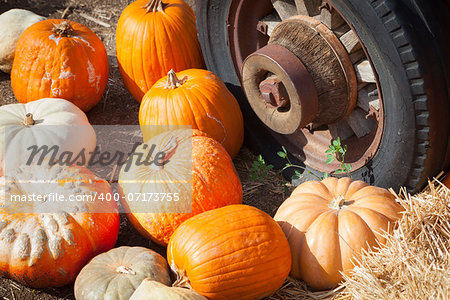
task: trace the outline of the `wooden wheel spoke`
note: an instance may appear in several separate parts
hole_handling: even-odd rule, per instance
[[[297,9],[294,0],[272,0],[272,3],[281,20],[284,20],[295,15],[297,15]]]
[[[322,0],[295,0],[295,5],[297,9],[297,13],[301,15],[311,16],[312,17],[320,14],[320,8],[319,8],[322,2]]]
[[[373,84],[372,85],[368,85],[358,91],[358,95],[357,106],[367,112],[369,111],[371,106],[375,108],[377,110],[379,110],[380,104],[379,98],[376,87],[375,88]]]
[[[334,8],[330,10],[324,7],[320,10],[320,14],[315,17],[317,19],[326,25],[329,29],[333,30],[343,25],[345,22],[339,14]]]
[[[353,53],[362,48],[359,40],[356,34],[353,30],[350,30],[344,34],[339,38],[341,42],[349,54]]]
[[[374,83],[376,83],[376,77],[368,60],[366,59],[364,60],[359,62],[354,65],[355,70],[357,78],[359,82]]]
[[[340,137],[341,141],[349,138],[354,135],[354,133],[350,126],[349,126],[345,120],[344,120],[328,125],[329,130],[331,135],[333,138]]]
[[[370,133],[375,124],[375,120],[371,118],[366,118],[367,112],[359,108],[355,108],[346,119],[347,123],[358,138],[360,138]]]
[[[264,24],[265,24],[266,28],[266,33],[269,37],[270,36],[274,28],[282,21],[278,14],[275,11],[270,14],[266,16],[259,21]]]

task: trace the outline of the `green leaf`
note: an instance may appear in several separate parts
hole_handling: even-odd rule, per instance
[[[323,177],[324,179],[329,177],[329,173],[327,172],[326,171],[323,175]]]
[[[285,158],[286,157],[286,153],[280,151],[276,153],[278,154],[277,155],[282,158]]]
[[[334,161],[334,156],[330,154],[327,154],[327,157],[326,164],[328,164]]]
[[[341,169],[338,169],[334,171],[336,175],[337,174],[341,174],[345,172],[345,171]]]
[[[334,149],[333,149],[330,148],[326,150],[325,153],[333,153]]]
[[[282,148],[283,152],[287,154],[287,151],[283,145]]]
[[[332,144],[333,142],[333,146],[338,147],[339,145],[339,144],[338,140],[333,140]]]
[[[268,169],[266,170],[271,170],[275,167],[274,166],[269,164],[269,166],[268,164],[266,168]]]

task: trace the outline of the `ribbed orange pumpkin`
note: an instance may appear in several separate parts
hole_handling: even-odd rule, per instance
[[[100,201],[101,197],[107,198],[111,191],[109,184],[104,180],[97,177],[86,168],[80,166],[70,167],[44,164],[40,165],[23,166],[14,173],[0,178],[0,274],[18,281],[25,285],[37,288],[62,286],[71,283],[82,268],[94,256],[112,248],[116,242],[119,228],[119,217],[117,204],[113,201]],[[64,201],[59,197],[65,195]]]
[[[175,229],[184,221],[195,215],[205,211],[231,204],[238,204],[242,202],[242,187],[230,157],[221,144],[198,130],[181,129],[160,134],[137,148],[135,153],[142,153],[145,158],[152,145],[156,146],[154,154],[162,150],[171,155],[168,161],[162,168],[158,167],[133,164],[127,171],[124,166],[121,170],[119,178],[120,189],[124,195],[122,204],[128,212],[128,216],[131,222],[143,236],[151,239],[157,243],[166,246]],[[150,196],[157,192],[161,192],[172,197],[177,194],[180,201],[171,200],[155,201],[155,198],[144,202],[135,197],[142,194]],[[183,181],[192,183],[192,188],[186,188],[187,184],[179,184]]]
[[[354,268],[352,260],[360,254],[361,250],[386,241],[379,233],[394,228],[392,222],[398,219],[403,208],[395,202],[395,197],[387,190],[369,185],[361,181],[354,181],[347,177],[339,179],[331,177],[320,181],[309,181],[302,184],[295,189],[290,196],[279,208],[274,218],[278,221],[288,239],[292,254],[292,265],[291,274],[296,278],[303,280],[314,289],[327,289],[336,286],[342,279],[340,272],[347,274]]]
[[[17,44],[14,61],[11,73],[11,85],[16,98],[20,102],[25,103],[43,98],[62,98],[70,101],[84,111],[88,111],[100,101],[108,81],[108,61],[105,47],[99,38],[87,27],[81,24],[66,20],[49,19],[34,24],[24,31]]]
[[[227,89],[222,80],[213,73],[206,70],[196,69],[189,69],[176,74],[172,69],[167,76],[161,79],[145,94],[139,110],[139,119],[140,125],[191,125],[193,129],[198,129],[206,133],[221,143],[232,157],[236,156],[243,142],[244,131],[242,114],[236,99]],[[164,126],[142,127],[144,141],[156,135],[162,130],[166,130]]]
[[[204,62],[198,40],[194,14],[191,8],[183,0],[138,0],[126,7],[119,19],[116,32],[116,45],[119,67],[125,86],[135,99],[140,103],[143,96],[157,80],[166,75],[170,68],[179,71],[191,68],[204,68]]]
[[[269,215],[254,207],[243,205],[231,205],[199,214],[189,219],[180,225],[171,238],[167,250],[167,258],[170,266],[177,274],[178,279],[172,286],[191,287],[198,293],[210,299],[260,299],[270,295],[280,288],[290,271],[291,255],[288,243],[280,227]]]

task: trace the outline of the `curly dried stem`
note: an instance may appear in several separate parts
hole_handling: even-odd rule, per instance
[[[147,9],[147,12],[157,12],[164,11],[164,9],[167,4],[162,2],[162,0],[150,0],[143,8]]]
[[[73,29],[71,26],[69,21],[64,21],[58,24],[55,24],[53,29],[51,30],[57,35],[63,37],[67,37],[73,34]]]
[[[29,126],[31,126],[35,124],[35,120],[33,119],[33,115],[32,113],[28,113],[25,115],[24,122],[23,120],[24,125]]]
[[[172,69],[168,72],[167,83],[165,84],[165,88],[168,89],[173,89],[177,88],[181,86],[186,82],[187,78],[188,77],[185,77],[180,80],[176,75],[175,71]]]

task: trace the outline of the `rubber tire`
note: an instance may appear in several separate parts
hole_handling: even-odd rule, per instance
[[[450,13],[443,1],[411,0],[331,0],[332,3],[354,28],[366,48],[378,75],[383,95],[384,121],[384,130],[378,151],[372,159],[363,167],[351,173],[352,178],[363,180],[373,185],[384,187],[392,187],[397,191],[402,185],[410,192],[416,192],[426,184],[429,177],[436,175],[443,168],[448,166],[446,159],[450,138],[450,110],[449,91],[450,65],[445,53],[450,53],[449,43],[446,39],[450,34]],[[286,163],[275,154],[282,148],[270,134],[251,109],[240,87],[228,49],[226,25],[229,4],[232,0],[199,0],[196,6],[197,24],[201,46],[208,68],[219,75],[235,95],[239,102],[244,115],[246,142],[257,152],[276,167],[281,167]],[[321,173],[307,168],[309,172],[304,172],[302,180],[316,179]]]

